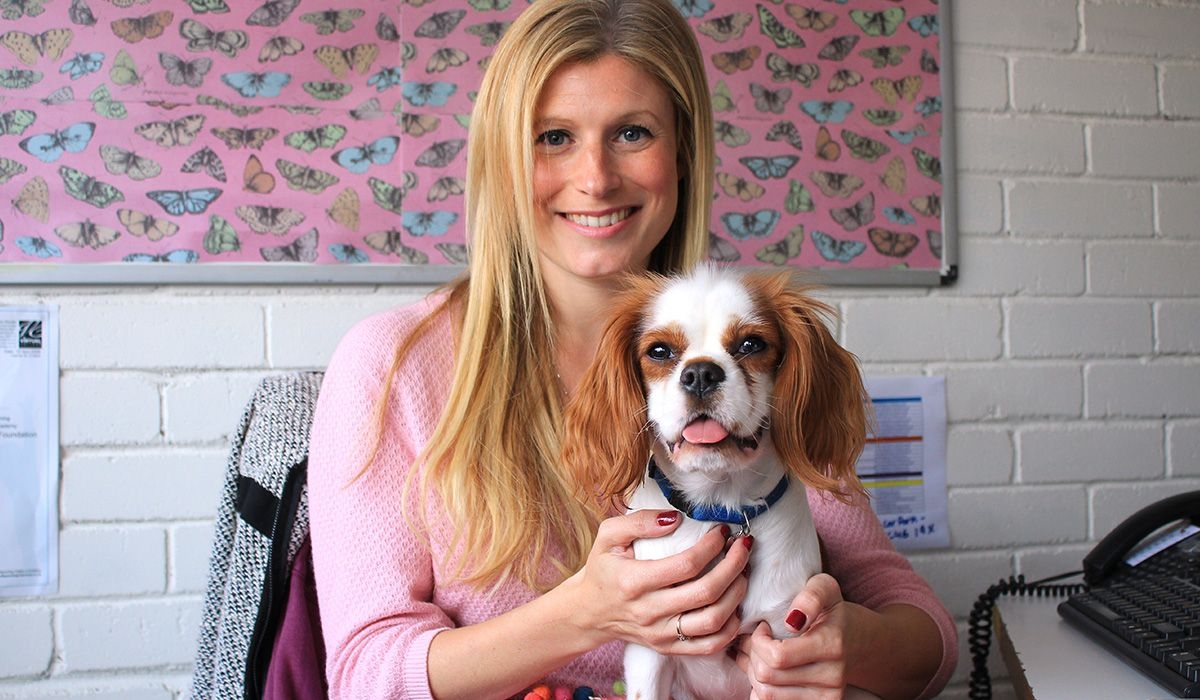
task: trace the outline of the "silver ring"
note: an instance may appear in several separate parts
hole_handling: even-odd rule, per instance
[[[681,627],[682,617],[684,613],[680,613],[677,617],[676,632],[678,641],[683,642],[689,641],[691,638],[682,633]]]

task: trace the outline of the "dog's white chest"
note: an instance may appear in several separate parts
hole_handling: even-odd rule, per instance
[[[820,570],[819,546],[803,487],[795,483],[772,507],[749,522],[750,532],[754,537],[747,594],[740,607],[742,612],[741,633],[751,633],[761,620],[769,624],[775,637],[791,636],[792,632],[785,623],[792,601],[809,577]],[[682,700],[695,697],[716,698],[744,698],[750,692],[746,676],[724,652],[708,656],[664,656],[644,647],[628,645],[625,656],[625,669],[628,697],[632,700]],[[660,559],[692,547],[707,531],[721,524],[686,518],[673,533],[665,537],[639,540],[633,544],[637,559]],[[630,500],[631,510],[647,508],[661,510],[673,508],[655,482],[648,478]]]

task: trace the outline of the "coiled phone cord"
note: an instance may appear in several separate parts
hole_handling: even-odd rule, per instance
[[[968,640],[973,666],[969,682],[969,699],[974,700],[991,700],[992,695],[991,680],[987,665],[992,635],[992,619],[995,602],[1002,595],[1045,597],[1066,597],[1086,590],[1087,586],[1083,583],[1059,584],[1054,582],[1081,575],[1082,570],[1050,577],[1032,582],[1026,582],[1024,575],[1010,576],[989,587],[986,592],[979,596],[970,613],[968,625]]]

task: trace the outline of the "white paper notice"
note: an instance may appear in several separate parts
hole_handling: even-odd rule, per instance
[[[873,404],[875,425],[857,465],[857,471],[871,497],[873,506],[892,542],[901,550],[948,547],[946,479],[946,419],[944,378],[920,376],[865,377],[865,383]]]
[[[58,310],[52,306],[0,306],[0,596],[42,595],[56,592],[58,583],[58,520],[59,424]]]

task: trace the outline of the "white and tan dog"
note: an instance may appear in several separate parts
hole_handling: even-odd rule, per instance
[[[805,487],[839,492],[860,487],[853,469],[866,435],[866,395],[854,357],[838,345],[821,320],[832,309],[812,298],[786,274],[743,273],[704,265],[686,277],[637,277],[618,301],[596,356],[567,411],[564,456],[569,466],[589,472],[585,483],[599,483],[610,498],[625,499],[630,509],[679,509],[689,516],[670,536],[635,542],[636,557],[656,560],[691,547],[708,529],[729,523],[734,533],[753,533],[749,586],[742,607],[741,633],[749,633],[764,620],[778,639],[795,633],[784,624],[792,601],[809,577],[821,570],[821,556]],[[726,653],[703,656],[667,656],[631,643],[625,652],[626,696],[632,700],[748,697],[749,680]]]

